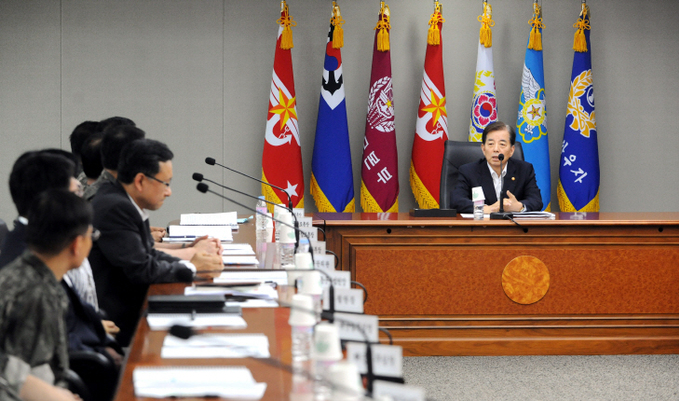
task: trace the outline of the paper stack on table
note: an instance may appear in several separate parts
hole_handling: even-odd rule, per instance
[[[208,328],[212,327],[235,328],[247,328],[246,322],[239,314],[231,313],[149,313],[147,316],[147,321],[151,330],[166,330],[175,325],[189,326],[195,328]]]
[[[133,379],[136,397],[166,398],[171,397],[218,397],[257,400],[262,398],[266,390],[267,383],[256,383],[250,371],[247,367],[195,366],[174,367],[170,366],[150,367],[139,366],[133,370]]]
[[[191,337],[185,340],[169,335],[165,337],[161,351],[161,358],[243,358],[247,357],[264,358],[270,357],[268,338],[263,334],[199,334]]]

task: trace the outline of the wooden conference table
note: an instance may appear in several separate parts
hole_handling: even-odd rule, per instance
[[[369,296],[364,313],[380,315],[380,326],[390,329],[396,344],[404,346],[404,355],[495,355],[679,353],[679,213],[556,213],[556,220],[519,220],[525,231],[509,221],[493,220],[476,221],[459,218],[414,218],[408,214],[318,213],[313,217],[325,231],[327,249],[338,254],[341,270],[351,271],[353,279],[366,286]]]
[[[115,400],[120,401],[142,400],[149,401],[158,399],[135,397],[132,374],[136,366],[188,366],[192,365],[211,366],[246,366],[251,372],[256,382],[264,382],[268,385],[262,401],[276,401],[290,399],[290,393],[296,391],[295,386],[305,388],[304,379],[295,377],[290,372],[275,365],[279,362],[291,366],[291,332],[288,324],[289,308],[244,308],[243,317],[247,323],[247,329],[229,330],[210,329],[209,332],[240,333],[264,333],[268,338],[271,357],[269,361],[250,358],[228,359],[217,358],[205,359],[162,359],[159,354],[167,331],[151,331],[145,318],[141,319],[132,342],[121,377]],[[152,284],[147,295],[168,294],[183,294],[187,284],[177,283],[173,284]],[[239,232],[234,233],[234,242],[247,242],[254,246],[254,224],[251,222],[240,226]],[[210,400],[222,400],[211,396]],[[285,296],[286,292],[281,292],[281,296]],[[191,400],[191,398],[182,398],[182,400]]]

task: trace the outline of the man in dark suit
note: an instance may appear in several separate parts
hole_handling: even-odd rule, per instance
[[[512,127],[500,121],[488,125],[482,135],[482,143],[481,147],[485,158],[475,162],[466,164],[460,167],[457,183],[452,192],[452,206],[460,213],[473,213],[472,188],[482,186],[485,199],[484,214],[498,212],[502,178],[504,178],[503,206],[506,212],[537,211],[542,210],[542,201],[541,194],[536,182],[534,169],[530,163],[512,159],[515,147],[515,133]],[[501,163],[498,156],[504,154],[503,171],[499,171]]]
[[[224,266],[220,255],[215,246],[213,252],[199,251],[187,262],[154,249],[148,218],[148,211],[160,209],[166,197],[171,196],[172,162],[173,154],[164,143],[147,139],[139,139],[127,145],[122,151],[116,181],[103,184],[92,201],[95,215],[94,226],[101,232],[101,236],[92,249],[89,258],[93,271],[100,305],[119,326],[121,330],[117,338],[123,346],[129,344],[139,319],[144,298],[150,284],[169,282],[191,282],[196,272],[203,272],[212,277],[219,275]]]

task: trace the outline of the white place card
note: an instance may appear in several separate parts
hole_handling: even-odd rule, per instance
[[[328,272],[335,271],[335,255],[330,255],[323,253],[316,253],[316,250],[314,248],[314,268]]]
[[[364,292],[362,289],[340,288],[334,288],[334,298],[335,300],[334,305],[335,311],[341,312],[360,313],[364,313]],[[323,310],[329,310],[329,289],[325,288],[323,294]]]
[[[378,342],[378,316],[374,315],[369,315],[345,313],[335,313],[335,323],[339,329],[339,335],[340,339],[350,341],[363,341]]]
[[[350,288],[351,284],[351,272],[347,271],[336,271],[327,271],[328,278],[325,274],[321,274],[322,284],[323,288],[328,288],[330,284],[330,280],[332,280],[332,283],[335,288]]]
[[[374,374],[380,376],[399,378],[403,378],[403,350],[401,346],[388,345],[384,344],[371,344],[372,362],[372,369]],[[347,360],[354,362],[362,375],[367,373],[367,365],[366,354],[367,348],[365,343],[351,342],[347,342]]]

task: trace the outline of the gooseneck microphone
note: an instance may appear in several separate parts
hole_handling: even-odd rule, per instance
[[[205,193],[209,192],[221,198],[255,213],[271,219],[277,223],[293,229],[297,233],[302,235],[309,240],[309,252],[313,261],[314,260],[313,249],[311,245],[311,240],[307,233],[297,227],[262,213],[251,207],[241,203],[214,191],[210,190],[208,185],[202,182],[197,184],[197,190],[200,192]],[[329,281],[329,300],[330,298],[329,312],[333,313],[335,312],[334,287],[332,281],[332,279],[328,273],[320,269],[314,269],[327,277]]]
[[[199,182],[206,181],[216,185],[222,188],[245,196],[253,199],[262,200],[266,203],[286,210],[290,210],[285,207],[265,199],[261,199],[255,196],[241,191],[221,184],[217,182],[204,177],[204,175],[199,173],[193,173],[192,179]],[[293,213],[291,213],[293,218],[295,221],[295,226],[298,227],[297,216]]]
[[[504,211],[503,199],[504,197],[504,188],[503,165],[504,155],[505,154],[501,153],[497,156],[500,162],[500,175],[501,187],[499,201],[499,212],[490,213],[490,219],[502,219],[500,220],[509,219],[513,218],[513,213]]]
[[[292,205],[291,195],[283,188],[267,182],[254,177],[234,169],[224,165],[217,163],[215,159],[211,157],[207,157],[205,160],[206,164],[211,165],[216,165],[233,172],[259,182],[266,185],[279,190],[286,194],[288,198],[288,208],[292,214],[293,208],[293,203]]]

